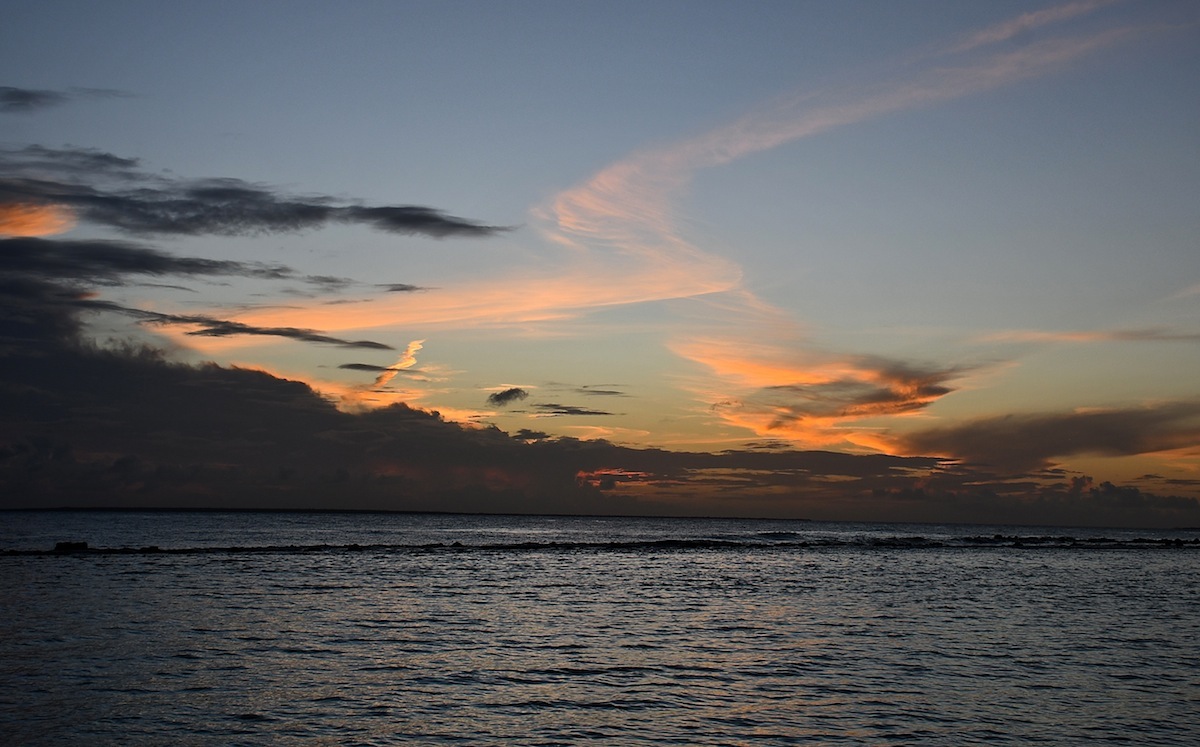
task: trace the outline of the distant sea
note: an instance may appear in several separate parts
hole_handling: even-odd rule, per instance
[[[413,514],[214,512],[0,512],[0,745],[284,745],[501,744],[526,745],[993,745],[1200,744],[1200,531],[1175,531],[834,523],[752,520],[544,517]]]

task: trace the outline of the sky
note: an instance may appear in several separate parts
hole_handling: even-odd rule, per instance
[[[15,2],[5,3],[0,52],[0,506],[212,506],[791,517],[816,519],[1200,527],[1200,6],[1188,1],[640,2]]]

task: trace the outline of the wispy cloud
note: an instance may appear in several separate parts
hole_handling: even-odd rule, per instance
[[[284,338],[305,342],[332,345],[341,347],[380,350],[392,350],[392,346],[369,340],[348,340],[323,334],[317,330],[285,327],[260,327],[229,320],[218,319],[205,315],[173,314],[129,307],[107,301],[88,299],[73,300],[74,306],[95,311],[107,311],[131,316],[146,324],[183,326],[193,328],[185,332],[186,336],[223,338],[237,336],[260,336]]]
[[[1039,343],[1150,342],[1200,342],[1200,333],[1174,331],[1162,328],[1143,328],[1137,329],[1086,330],[1062,331],[1040,330],[1010,330],[988,334],[979,339],[984,342]]]
[[[509,230],[505,227],[486,225],[422,206],[364,206],[325,196],[297,196],[235,178],[181,179],[141,171],[139,161],[92,150],[69,148],[59,149],[33,146],[0,150],[0,204],[50,204],[71,208],[79,219],[138,235],[248,235],[306,230],[336,223],[362,224],[390,233],[423,235],[433,237],[487,237]]]
[[[967,35],[964,39],[950,46],[946,51],[950,53],[966,52],[977,48],[1013,39],[1045,26],[1091,13],[1106,6],[1113,4],[1119,0],[1081,0],[1025,13],[1014,18]]]
[[[132,275],[162,276],[167,275],[192,276],[212,275],[250,277],[273,280],[301,279],[292,269],[281,265],[175,256],[143,245],[120,241],[51,239],[24,237],[0,240],[0,268],[7,272],[35,275],[52,280],[86,281],[95,283],[120,284]]]
[[[73,99],[88,98],[109,98],[130,96],[126,92],[110,89],[84,88],[76,87],[63,91],[24,88],[9,86],[0,86],[0,113],[8,113],[27,114],[63,104]]]
[[[394,363],[386,369],[380,372],[372,385],[374,389],[380,389],[387,385],[399,372],[411,369],[417,362],[416,353],[422,349],[425,340],[414,340],[409,342],[405,349]]]
[[[589,408],[555,403],[537,403],[532,406],[537,412],[537,416],[542,417],[575,416],[607,416],[615,414],[611,412],[597,410]]]
[[[59,105],[67,101],[69,97],[65,94],[57,91],[20,88],[8,86],[0,86],[0,113],[29,113],[34,111]]]

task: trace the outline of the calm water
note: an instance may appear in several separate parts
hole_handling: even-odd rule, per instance
[[[746,521],[245,513],[9,513],[0,517],[0,741],[7,744],[723,744],[1200,744],[1200,552],[1195,533]],[[91,548],[156,548],[160,551],[43,553],[61,541],[87,541]]]

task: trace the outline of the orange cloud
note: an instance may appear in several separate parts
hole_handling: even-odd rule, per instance
[[[377,389],[386,385],[401,371],[412,367],[416,362],[416,354],[423,346],[424,340],[417,340],[410,342],[397,361],[385,371],[381,372],[374,382],[373,387]]]
[[[66,207],[54,205],[42,205],[22,203],[0,204],[0,236],[19,236],[24,237],[52,235],[70,230],[75,224],[74,214]]]
[[[711,337],[672,343],[671,351],[708,369],[715,377],[692,391],[699,399],[712,403],[709,412],[728,424],[749,430],[760,437],[786,440],[803,447],[885,451],[894,448],[895,441],[879,423],[880,419],[913,416],[953,390],[946,384],[963,373],[953,368],[922,367],[870,356],[826,356],[799,346],[790,350],[779,345],[747,343],[737,339]]]

